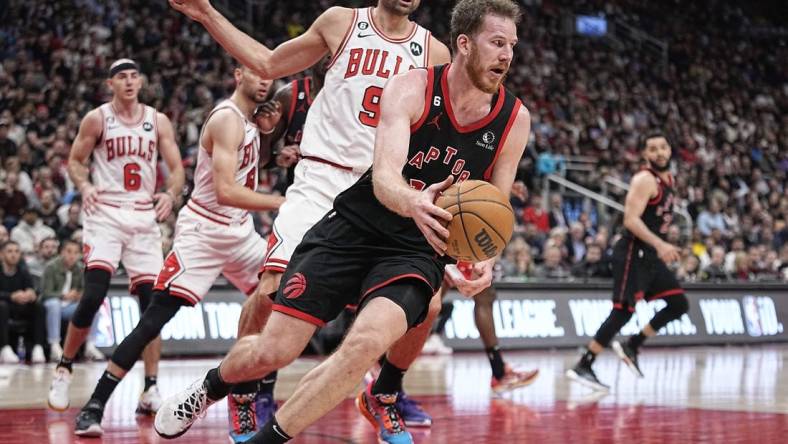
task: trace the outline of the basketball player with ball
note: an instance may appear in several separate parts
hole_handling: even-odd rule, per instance
[[[296,359],[316,329],[338,315],[347,304],[359,305],[357,318],[338,350],[304,377],[293,395],[248,443],[285,443],[331,410],[356,388],[368,368],[395,342],[425,318],[430,300],[443,280],[445,265],[454,261],[444,254],[454,241],[444,224],[452,220],[452,213],[434,204],[436,198],[455,181],[485,180],[507,197],[530,131],[529,111],[501,85],[511,62],[517,38],[516,25],[521,15],[518,5],[510,0],[461,0],[452,11],[451,31],[454,50],[453,63],[424,69],[414,69],[390,78],[383,91],[372,168],[334,200],[334,208],[308,232],[290,259],[274,303],[275,309],[262,333],[240,338],[221,364],[184,391],[167,399],[157,413],[155,428],[162,436],[173,437],[183,434],[210,405],[228,394],[235,383],[279,369]],[[510,237],[511,220],[489,217],[506,199],[481,189],[479,193],[490,205],[474,205],[482,222],[475,225],[504,234],[485,243],[478,266],[479,278],[464,283],[459,289],[470,296],[491,285],[493,262]],[[393,382],[379,378],[373,395],[371,385],[356,401],[370,421],[386,431],[379,437],[390,443],[413,443],[393,405],[397,395],[384,389]],[[478,231],[467,236],[474,240],[482,236]]]

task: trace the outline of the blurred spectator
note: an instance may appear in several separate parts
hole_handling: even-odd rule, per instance
[[[562,195],[558,193],[552,193],[550,196],[549,227],[552,228],[559,227],[567,229],[569,228],[569,224],[564,207]]]
[[[612,273],[608,262],[603,260],[603,250],[601,246],[594,243],[588,245],[584,259],[573,266],[571,272],[574,277],[583,278],[612,278]]]
[[[690,253],[682,262],[677,271],[677,279],[688,282],[696,282],[705,280],[705,275],[700,268],[700,261],[698,257]]]
[[[33,288],[32,276],[23,268],[19,267],[21,259],[21,251],[19,245],[13,241],[8,241],[0,247],[0,251],[2,263],[2,274],[0,274],[0,303],[8,309],[0,309],[0,316],[7,312],[7,318],[0,320],[0,359],[4,362],[18,362],[18,357],[12,349],[15,344],[9,344],[12,323],[23,323],[27,325],[24,331],[26,355],[27,359],[34,363],[42,363],[46,361],[43,349],[44,341],[44,326],[45,312],[42,304],[37,301],[37,295]]]
[[[43,239],[55,237],[55,233],[53,229],[47,226],[40,220],[38,211],[34,208],[28,208],[23,211],[22,220],[11,230],[11,239],[19,244],[20,249],[25,257],[32,256],[35,252],[36,247]]]
[[[717,229],[724,234],[728,232],[722,213],[720,211],[720,203],[715,199],[710,201],[709,208],[700,213],[697,220],[697,228],[703,236],[709,236],[713,229]]]
[[[35,254],[25,260],[28,272],[30,273],[36,290],[41,290],[41,280],[44,273],[44,270],[48,262],[57,255],[59,244],[58,240],[53,237],[49,237],[42,240],[38,245]]]
[[[580,263],[586,255],[586,237],[585,228],[581,222],[572,222],[570,228],[570,232],[566,242],[566,247],[568,251],[569,258],[571,263]]]
[[[28,198],[18,188],[18,174],[11,172],[7,172],[4,183],[5,187],[0,192],[0,206],[3,210],[3,224],[9,229],[13,228],[17,223],[28,203]]]
[[[571,276],[568,269],[562,262],[562,254],[560,248],[553,246],[547,246],[544,252],[544,260],[541,266],[538,266],[535,273],[536,277],[548,279],[564,279]]]
[[[529,205],[523,210],[523,221],[526,226],[529,224],[533,224],[540,233],[548,233],[550,229],[550,218],[544,207],[544,200],[541,195],[536,194],[532,194]]]
[[[79,260],[80,252],[80,245],[70,240],[66,240],[61,244],[60,255],[48,263],[43,275],[41,290],[41,297],[46,310],[47,328],[47,337],[50,347],[50,360],[54,362],[59,361],[62,356],[61,337],[61,323],[70,321],[76,309],[84,288],[83,275],[84,271],[82,264]],[[100,317],[95,315],[91,331],[91,339],[95,338],[97,321]],[[85,346],[95,348],[90,339]]]
[[[15,156],[17,153],[17,145],[14,141],[9,138],[9,122],[1,117],[0,119],[0,164],[4,164],[6,159],[10,156]]]
[[[709,265],[705,267],[704,271],[705,273],[705,280],[716,281],[721,281],[730,279],[730,275],[725,268],[725,256],[726,254],[724,248],[720,246],[714,246],[711,251],[711,256]]]

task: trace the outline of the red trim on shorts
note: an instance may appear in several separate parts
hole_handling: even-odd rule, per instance
[[[613,306],[616,309],[622,309],[624,308],[623,304],[619,303],[614,303]],[[629,312],[633,312],[635,311],[634,307],[630,307],[628,306],[627,308]]]
[[[684,294],[684,290],[681,288],[677,288],[675,289],[667,290],[656,294],[652,296],[648,299],[654,300],[652,299],[658,299],[667,297],[672,296]]]
[[[199,302],[202,298],[200,297],[195,293],[191,290],[185,287],[175,284],[170,284],[170,290],[174,289],[177,291],[187,294],[197,301]]]
[[[87,270],[94,269],[101,269],[109,272],[113,274],[115,270],[111,263],[97,259],[89,261],[86,267]]]
[[[628,252],[625,264],[625,268],[622,282],[620,291],[618,296],[620,301],[624,302],[624,294],[626,290],[626,285],[631,262],[632,251],[634,246],[634,240],[629,240]]]
[[[291,122],[296,108],[297,99],[298,91],[298,80],[293,80],[291,83],[292,87],[291,92],[291,96],[290,107],[288,113],[288,124]]]
[[[487,181],[491,177],[494,166],[496,163],[499,156],[503,150],[506,141],[510,131],[518,115],[522,102],[518,99],[516,99],[511,115],[502,134],[493,159],[491,163],[484,174],[484,177]]]
[[[451,103],[448,83],[447,78],[449,70],[452,64],[448,64],[443,71],[441,78],[441,86],[443,93],[446,111],[450,121],[456,130],[460,133],[466,133],[475,131],[487,125],[495,119],[503,106],[505,99],[505,90],[502,84],[499,86],[497,102],[492,107],[488,115],[477,121],[465,126],[461,126],[456,120]]]
[[[264,272],[269,271],[280,273],[284,273],[286,271],[286,267],[281,267],[274,265],[264,265],[260,270],[258,274],[258,276]]]
[[[373,7],[371,6],[367,8],[369,20],[372,28],[381,38],[390,43],[404,43],[412,39],[415,35],[418,28],[417,24],[414,22],[410,22],[413,24],[413,28],[410,34],[406,38],[402,39],[394,39],[387,36],[381,31],[377,27],[375,24],[373,15],[372,11]]]
[[[170,297],[171,296],[176,297],[186,300],[190,306],[195,306],[198,301],[193,300],[190,296],[187,295],[171,289],[169,292]]]
[[[128,208],[137,211],[149,211],[155,209],[152,203],[147,204],[142,204],[134,201],[134,208]],[[97,201],[98,204],[107,206],[119,209],[124,209],[124,206],[120,204],[104,201]],[[144,205],[144,207],[140,206]]]
[[[427,118],[431,109],[433,91],[434,81],[434,67],[427,67],[427,87],[425,91],[425,100],[424,107],[422,113],[420,117],[415,123],[411,125],[410,130],[412,134],[419,129],[423,125]]]
[[[141,275],[130,280],[129,290],[130,294],[135,294],[138,286],[147,283],[155,284],[156,278],[158,276],[152,275]]]
[[[422,281],[427,284],[434,294],[435,292],[431,285],[424,276],[417,274],[413,273],[404,274],[395,276],[381,283],[375,285],[367,290],[362,296],[362,300],[367,297],[370,293],[394,282],[398,280],[409,278],[414,278]]]
[[[357,21],[358,15],[358,10],[353,8],[353,18],[350,25],[347,30],[343,38],[342,42],[326,67],[327,72],[334,64],[344,50],[350,38],[352,31],[355,27]]]
[[[344,166],[328,160],[313,156],[303,156],[300,158],[312,161],[329,165],[339,169],[351,172],[353,171],[353,167]]]
[[[323,327],[326,323],[318,318],[303,312],[297,309],[274,303],[272,308],[273,310],[302,320],[317,326],[318,327]]]
[[[191,199],[187,202],[186,206],[190,209],[197,215],[208,220],[221,225],[228,226],[232,225],[232,219],[225,215],[220,214],[207,209],[201,206],[197,203]],[[205,214],[200,211],[206,211],[212,214],[226,218],[226,221],[220,220]],[[240,225],[246,222],[248,215],[246,215],[237,223]],[[190,205],[194,202],[194,206]]]

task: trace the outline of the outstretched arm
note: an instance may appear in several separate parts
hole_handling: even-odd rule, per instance
[[[305,33],[278,46],[273,51],[235,27],[205,0],[168,0],[171,6],[196,21],[200,22],[217,42],[228,52],[244,65],[254,70],[264,78],[275,79],[300,72],[315,64],[328,52],[335,53],[353,17],[353,11],[347,8],[333,7],[322,13]]]

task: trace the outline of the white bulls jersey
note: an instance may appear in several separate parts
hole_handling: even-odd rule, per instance
[[[201,145],[202,139],[201,133],[197,164],[194,175],[194,186],[188,206],[194,211],[208,218],[224,223],[233,221],[238,222],[242,221],[248,213],[246,210],[219,204],[217,200],[216,191],[213,176],[212,159],[210,153]],[[210,113],[207,120],[217,111],[223,109],[230,109],[243,119],[245,135],[242,142],[237,148],[237,164],[235,176],[235,182],[244,185],[252,190],[256,190],[258,182],[258,164],[260,145],[259,129],[255,124],[247,120],[243,112],[231,100],[227,99],[220,102]]]
[[[93,150],[93,159],[91,167],[91,181],[99,192],[99,201],[111,203],[133,203],[137,206],[150,207],[155,190],[158,154],[157,112],[153,107],[142,105],[145,111],[137,122],[130,123],[122,122],[117,116],[111,103],[105,103],[99,107],[103,120],[103,129],[101,141]]]
[[[427,66],[430,32],[413,22],[413,31],[404,39],[394,40],[387,37],[376,26],[372,18],[372,8],[354,9],[354,19],[340,47],[330,63],[321,92],[317,96],[307,115],[300,149],[303,156],[320,158],[352,169],[357,172],[364,172],[372,164],[375,128],[379,120],[380,96],[387,81],[393,75],[413,68]]]

